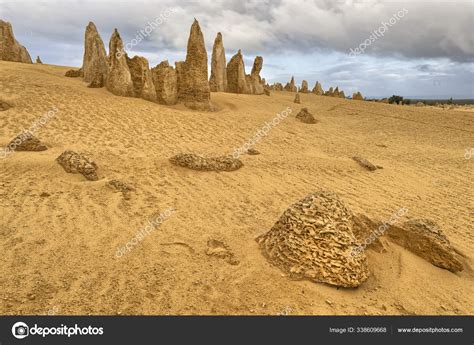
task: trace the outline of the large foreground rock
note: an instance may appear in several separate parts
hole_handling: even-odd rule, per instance
[[[2,20],[0,20],[0,60],[16,62],[28,63],[32,63],[31,58],[26,48],[23,46],[15,39],[12,27],[10,23]]]
[[[406,222],[401,226],[393,226],[386,232],[391,240],[438,267],[454,272],[463,271],[463,266],[460,255],[456,252],[443,232],[434,221],[426,219],[415,219]]]
[[[222,35],[219,31],[215,40],[212,53],[211,66],[211,74],[209,82],[210,91],[215,92],[224,92],[227,87],[226,59],[225,54],[225,50],[223,44]]]
[[[77,153],[73,151],[67,150],[62,153],[56,160],[64,169],[66,172],[76,174],[74,173],[79,173],[83,175],[86,179],[94,181],[99,179],[98,178],[96,170],[98,169],[96,163],[86,156],[80,153]]]
[[[240,49],[238,51],[231,59],[227,65],[227,70],[226,68],[227,76],[227,91],[231,93],[246,94],[251,93],[247,84],[247,79],[245,73],[245,68],[242,54]]]
[[[173,67],[169,65],[168,60],[162,62],[151,70],[152,77],[156,92],[157,101],[162,104],[171,105],[176,104],[177,100],[178,90],[177,72]]]
[[[195,170],[208,171],[233,171],[238,169],[242,167],[243,163],[239,159],[229,156],[207,157],[203,155],[189,153],[187,154],[179,154],[174,156],[170,158],[170,162],[175,165]]]
[[[320,191],[309,195],[300,201],[290,206],[283,214],[270,231],[257,238],[258,244],[269,261],[293,277],[309,279],[316,282],[322,282],[337,286],[348,287],[356,287],[363,283],[369,276],[367,261],[364,252],[356,256],[349,255],[357,246],[357,242],[352,230],[352,214],[336,194],[325,191]]]
[[[145,57],[136,56],[131,59],[126,56],[127,65],[128,65],[133,85],[133,92],[134,96],[138,98],[142,98],[151,101],[156,101],[157,98],[156,93],[155,86],[152,79],[152,75],[150,70],[148,61]]]
[[[188,42],[186,59],[184,63],[183,72],[177,82],[182,83],[178,88],[179,91],[178,96],[179,100],[183,101],[186,106],[192,109],[203,110],[210,110],[210,91],[208,79],[208,74],[207,53],[205,48],[204,37],[198,22],[195,18],[191,27]]]
[[[124,51],[123,42],[116,28],[111,37],[109,45],[108,70],[106,80],[106,88],[112,93],[119,96],[126,96],[133,97],[134,93],[133,84],[130,71],[127,62],[127,57]]]
[[[82,70],[84,81],[92,84],[96,87],[101,87],[105,85],[108,67],[107,64],[107,56],[103,41],[100,36],[94,23],[90,21],[86,28],[85,34],[83,63]]]

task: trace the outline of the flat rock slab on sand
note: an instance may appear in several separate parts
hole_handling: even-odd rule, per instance
[[[309,195],[289,207],[283,214],[270,231],[256,239],[264,254],[270,262],[292,276],[343,287],[356,287],[363,283],[369,276],[367,259],[364,253],[357,256],[350,256],[351,251],[357,246],[357,241],[352,231],[352,214],[335,193],[324,191],[320,191]]]
[[[194,154],[190,153],[180,154],[174,156],[169,159],[172,164],[179,166],[184,167],[195,170],[208,171],[233,171],[238,169],[242,167],[243,163],[238,159],[236,159],[230,156],[206,157],[203,155]]]
[[[415,219],[405,222],[401,227],[393,225],[387,233],[391,240],[407,249],[436,266],[454,272],[463,271],[462,257],[454,250],[449,241],[437,224],[430,220],[426,219]]]
[[[90,159],[86,156],[80,153],[77,153],[73,151],[67,150],[62,153],[56,160],[64,169],[67,173],[78,173],[82,174],[85,178],[89,180],[94,181],[98,180],[98,177],[96,171],[98,168],[95,162]]]

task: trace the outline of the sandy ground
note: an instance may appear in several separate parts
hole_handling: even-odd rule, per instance
[[[474,314],[473,231],[474,204],[473,173],[474,159],[464,159],[465,150],[474,146],[474,112],[390,105],[301,94],[302,105],[293,104],[294,93],[273,92],[271,97],[220,93],[212,94],[212,101],[220,110],[208,113],[188,110],[181,105],[168,107],[138,99],[117,97],[102,89],[88,89],[80,79],[63,77],[67,67],[0,62],[0,98],[14,107],[0,113],[0,146],[5,146],[18,132],[55,107],[60,111],[35,134],[50,148],[42,152],[16,152],[0,162],[0,248],[2,255],[0,274],[0,314],[360,314]],[[437,222],[457,249],[466,255],[465,270],[456,274],[436,267],[395,244],[390,244],[386,253],[368,252],[371,277],[358,289],[340,289],[308,281],[291,280],[262,257],[255,241],[257,236],[269,230],[287,206],[319,188],[337,192],[352,210],[385,221],[402,207],[410,209],[406,218],[431,218]],[[170,165],[168,158],[177,153],[229,154],[249,140],[263,124],[288,107],[294,112],[255,146],[261,155],[241,157],[245,167],[233,172],[198,172]],[[68,174],[54,161],[66,148],[87,153],[99,164],[99,181],[92,182],[77,174]],[[176,209],[165,221],[122,257],[116,258],[117,248],[126,244],[151,218],[169,208]],[[218,239],[228,246],[240,263],[236,265],[206,254],[209,239]],[[118,179],[136,187],[128,201],[105,184],[112,179]],[[304,105],[321,121],[315,125],[305,125],[293,117]],[[359,154],[384,168],[373,172],[365,171],[349,157]]]

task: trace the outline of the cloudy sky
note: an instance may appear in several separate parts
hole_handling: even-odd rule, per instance
[[[407,97],[434,98],[474,98],[474,0],[415,0],[407,1],[385,0],[249,0],[152,1],[94,0],[0,0],[0,18],[12,23],[17,40],[27,48],[32,56],[40,55],[44,63],[72,66],[80,66],[82,62],[84,30],[89,21],[95,22],[107,48],[110,35],[115,27],[119,30],[125,44],[129,43],[129,55],[141,55],[147,57],[152,67],[166,58],[172,63],[184,59],[189,29],[194,17],[198,19],[204,33],[210,59],[213,41],[218,31],[222,32],[227,60],[241,48],[245,58],[246,69],[250,72],[254,57],[260,54],[265,60],[261,75],[271,82],[286,82],[294,75],[298,84],[305,78],[313,86],[318,79],[325,89],[337,85],[348,94],[360,89],[365,96],[380,97],[398,94]],[[152,22],[159,23],[151,32],[147,27]],[[150,32],[148,36],[140,35],[140,29]],[[145,38],[139,42],[133,40],[138,35]],[[358,48],[359,54],[349,54]]]

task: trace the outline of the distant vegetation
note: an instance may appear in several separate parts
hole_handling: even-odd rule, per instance
[[[388,100],[389,103],[392,104],[394,103],[399,104],[401,102],[403,102],[403,98],[402,96],[392,95]]]
[[[393,104],[397,104],[401,102],[406,105],[415,104],[419,102],[426,104],[424,105],[429,105],[444,104],[451,105],[455,104],[462,105],[474,104],[474,99],[453,99],[452,97],[448,99],[425,99],[409,98],[405,98],[402,96],[397,95],[393,95],[390,97],[385,99],[389,103]],[[372,101],[378,101],[381,99],[373,98],[367,98],[367,100]]]

